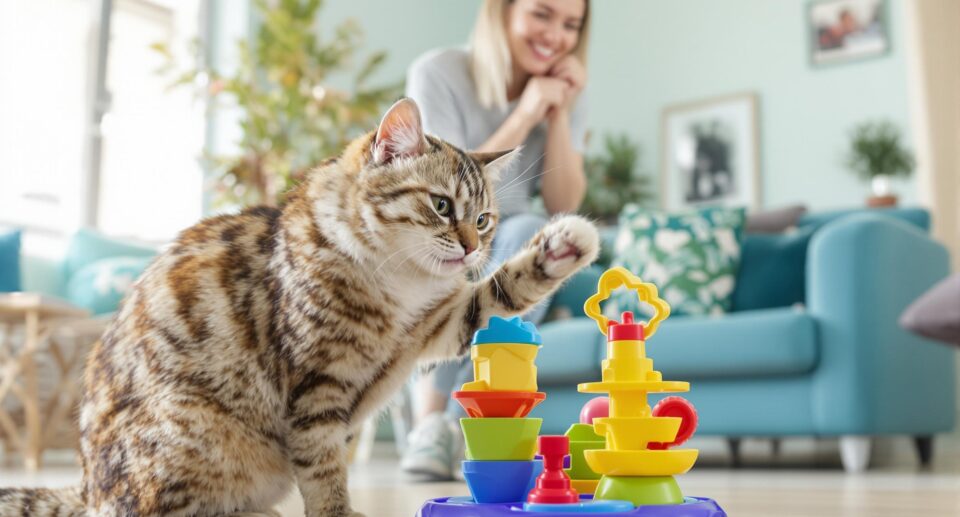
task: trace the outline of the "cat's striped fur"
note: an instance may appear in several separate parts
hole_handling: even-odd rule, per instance
[[[524,312],[557,288],[564,279],[595,258],[599,242],[594,228],[582,219],[570,216],[553,221],[518,254],[487,279],[470,283],[464,273],[474,257],[489,253],[493,230],[479,231],[476,222],[482,212],[496,218],[491,174],[511,157],[466,153],[438,139],[422,135],[416,105],[402,100],[387,115],[378,131],[355,140],[342,155],[315,169],[282,209],[261,208],[208,219],[183,232],[174,244],[153,262],[123,304],[116,320],[89,357],[81,413],[83,490],[9,490],[0,492],[0,515],[221,515],[269,511],[295,484],[300,487],[308,516],[350,516],[346,479],[346,445],[366,417],[372,413],[409,377],[416,364],[465,354],[472,335],[493,314],[510,315]],[[431,195],[450,198],[454,210],[442,218]],[[441,257],[455,257],[472,248],[479,250],[461,261],[440,262]]]

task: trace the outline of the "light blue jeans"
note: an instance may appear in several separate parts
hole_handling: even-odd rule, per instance
[[[496,270],[500,265],[518,252],[543,227],[547,224],[548,220],[542,216],[534,214],[519,214],[508,218],[500,222],[496,229],[490,261],[483,272],[484,277]],[[457,361],[441,364],[432,372],[435,388],[442,393],[451,393],[464,383],[472,380],[473,370],[471,360],[467,357]],[[522,316],[526,320],[539,325],[546,314],[550,300],[546,299]],[[446,413],[454,419],[466,416],[461,406],[452,400],[448,400]]]

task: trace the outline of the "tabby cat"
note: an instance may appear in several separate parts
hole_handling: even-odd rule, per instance
[[[82,488],[62,490],[0,489],[0,515],[125,515],[264,515],[297,484],[309,516],[352,516],[347,489],[347,449],[360,424],[409,378],[416,365],[452,358],[467,352],[473,334],[491,316],[523,313],[552,292],[573,272],[595,260],[599,240],[594,226],[575,216],[558,217],[493,274],[477,283],[468,280],[467,271],[481,267],[489,253],[497,219],[493,183],[516,153],[467,153],[423,132],[418,108],[412,100],[401,100],[388,111],[377,130],[352,142],[342,155],[319,166],[291,195],[282,209],[259,207],[202,221],[186,231],[144,272],[88,361],[80,418],[83,471]]]

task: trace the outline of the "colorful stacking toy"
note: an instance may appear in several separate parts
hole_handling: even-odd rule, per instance
[[[465,440],[466,457],[461,470],[476,501],[480,503],[500,503],[516,501],[524,499],[532,481],[542,468],[541,462],[534,460],[537,437],[542,419],[525,417],[533,407],[545,398],[545,394],[537,392],[536,368],[534,362],[542,340],[534,325],[519,318],[505,319],[493,316],[487,328],[475,333],[471,350],[475,380],[464,384],[461,390],[452,395],[463,406],[469,416],[460,421]]]
[[[601,275],[597,293],[584,304],[585,313],[595,320],[608,341],[601,382],[579,384],[579,392],[610,394],[589,401],[581,412],[580,423],[572,425],[564,436],[537,436],[542,420],[526,416],[546,395],[537,391],[535,359],[542,340],[533,324],[518,319],[491,318],[489,327],[476,333],[471,351],[475,378],[452,395],[471,416],[460,420],[466,443],[466,458],[462,470],[472,496],[427,500],[417,517],[514,517],[526,515],[561,517],[574,513],[643,517],[726,517],[726,513],[710,498],[684,497],[673,476],[687,472],[697,459],[698,450],[674,449],[694,434],[698,417],[692,405],[681,397],[667,397],[651,409],[646,398],[649,393],[689,391],[689,382],[665,381],[646,355],[646,342],[669,315],[669,306],[658,297],[656,287],[641,280],[622,268],[614,268]],[[600,303],[615,289],[622,286],[636,291],[640,301],[650,304],[656,313],[648,322],[634,322],[632,313],[624,312],[619,322],[609,320],[600,313]],[[542,461],[533,459],[537,443]],[[566,456],[570,456],[570,468],[563,469]]]
[[[593,424],[595,432],[606,437],[606,449],[585,451],[584,457],[590,469],[603,475],[595,493],[597,499],[626,499],[637,505],[664,504],[678,504],[683,502],[683,496],[673,476],[687,472],[693,465],[698,455],[698,450],[668,450],[660,444],[679,444],[677,439],[684,418],[654,415],[647,401],[647,394],[659,392],[684,392],[689,390],[689,382],[664,381],[660,372],[653,369],[653,361],[645,356],[645,339],[654,336],[660,322],[669,316],[670,308],[658,295],[654,284],[644,283],[624,269],[616,268],[603,273],[599,283],[599,292],[585,303],[585,312],[598,323],[599,328],[608,338],[607,357],[602,363],[602,382],[580,384],[577,390],[587,393],[609,393],[609,417],[594,419]],[[610,321],[600,312],[600,303],[612,291],[621,286],[636,290],[641,301],[653,306],[655,314],[646,325],[634,322],[632,312],[623,313],[621,322]],[[657,444],[652,450],[649,444]]]

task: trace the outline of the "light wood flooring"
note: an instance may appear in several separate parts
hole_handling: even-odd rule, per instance
[[[928,470],[918,468],[907,439],[884,439],[875,448],[873,467],[863,474],[846,474],[840,468],[835,441],[798,439],[785,442],[779,456],[773,458],[767,441],[749,439],[744,445],[744,467],[731,469],[721,441],[705,439],[691,445],[702,448],[701,458],[692,472],[677,478],[685,494],[712,497],[733,517],[859,517],[960,516],[960,436],[938,440],[934,466]],[[457,482],[439,483],[417,483],[398,471],[396,457],[388,444],[380,444],[369,464],[351,466],[351,491],[354,507],[370,517],[413,517],[424,500],[437,497],[468,494],[465,485]],[[39,473],[29,474],[15,466],[0,467],[0,486],[62,486],[78,483],[80,474],[71,455],[47,454],[48,466]],[[302,502],[297,494],[291,494],[279,509],[286,517],[303,515]]]

